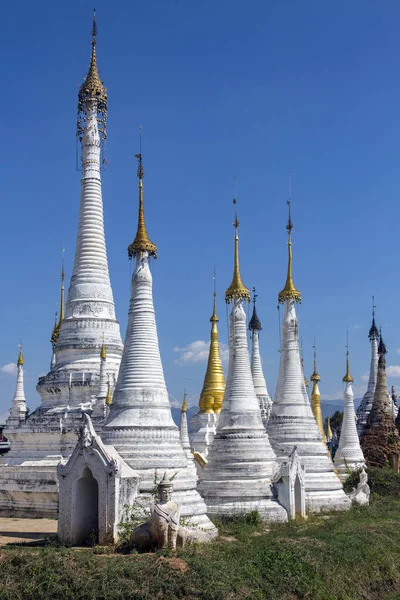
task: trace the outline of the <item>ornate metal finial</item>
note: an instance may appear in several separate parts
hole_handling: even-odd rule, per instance
[[[349,353],[348,334],[348,330],[347,328],[346,339],[346,373],[344,377],[343,378],[343,382],[353,382],[354,380],[350,373],[349,364]]]
[[[216,307],[216,296],[217,298],[216,289],[216,270],[214,265],[214,271],[213,280],[214,284],[213,299],[213,313],[210,319],[211,324],[212,323],[218,323],[219,321],[217,314]]]
[[[253,292],[253,313],[251,318],[249,322],[249,330],[252,331],[261,331],[262,329],[261,323],[257,313],[256,306],[256,302],[258,295],[257,293],[256,295],[256,289],[254,286],[252,290]]]
[[[102,82],[98,73],[96,53],[97,33],[96,13],[94,12],[92,31],[92,42],[91,40],[92,49],[89,70],[78,94],[78,108],[77,135],[82,142],[84,130],[84,124],[88,107],[94,104],[97,111],[99,126],[99,132],[104,141],[106,138],[107,98],[107,91]]]
[[[105,403],[107,406],[111,406],[112,402],[112,396],[110,383],[108,380],[107,387],[107,393],[105,401]]]
[[[139,181],[139,201],[138,226],[136,236],[133,242],[128,247],[128,255],[130,259],[140,252],[148,252],[149,255],[157,259],[157,247],[150,240],[148,236],[145,222],[144,211],[143,188],[143,182],[144,172],[142,158],[142,152],[135,154],[135,157],[138,161],[138,169],[137,174]],[[142,129],[140,126],[140,150],[141,148],[141,137]]]
[[[186,390],[184,390],[184,397],[181,410],[182,413],[187,412],[187,397]]]
[[[233,225],[235,229],[234,256],[234,269],[232,282],[226,291],[225,296],[226,303],[229,303],[234,300],[242,299],[250,302],[250,292],[247,287],[243,284],[240,272],[238,243],[239,239],[238,234],[238,230],[240,223],[238,219],[237,211],[235,211],[235,217]],[[232,204],[236,205],[237,201],[235,197]]]
[[[330,422],[330,418],[328,416],[327,419],[327,426],[326,439],[328,442],[332,440],[333,435]]]
[[[100,354],[100,358],[105,360],[107,357],[106,347],[104,341],[104,334],[103,332],[102,338],[102,342]]]
[[[373,338],[377,339],[379,337],[379,333],[375,322],[375,312],[376,306],[374,302],[374,296],[372,296],[372,323],[371,327],[369,331],[369,336],[368,334],[369,339],[373,339]]]
[[[386,346],[383,340],[382,333],[382,328],[380,328],[379,335],[379,337],[378,354],[387,354],[387,351]]]
[[[62,257],[61,280],[60,308],[59,319],[57,323],[57,311],[56,314],[56,319],[53,330],[51,338],[51,342],[53,346],[57,343],[60,333],[61,325],[65,317],[65,281],[64,258],[65,253],[64,242],[64,238],[62,238]]]
[[[317,360],[316,347],[316,343],[315,334],[314,336],[314,342],[313,346],[314,354],[314,370],[310,378],[311,381],[314,382],[319,382],[321,378],[320,377],[317,371]]]
[[[18,345],[20,349],[18,357],[17,364],[19,367],[20,365],[22,366],[24,365],[24,361],[22,349],[22,339],[21,337],[20,342]]]
[[[292,299],[300,303],[301,301],[301,294],[296,288],[293,281],[292,272],[292,245],[291,236],[293,228],[293,223],[291,217],[291,172],[289,172],[289,198],[287,202],[288,208],[288,221],[286,227],[288,234],[288,267],[286,283],[284,289],[279,293],[278,298],[278,303],[283,303],[288,300]]]

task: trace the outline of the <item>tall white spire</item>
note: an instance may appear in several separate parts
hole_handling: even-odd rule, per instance
[[[357,432],[355,411],[354,404],[354,394],[352,388],[353,377],[350,374],[349,362],[348,358],[349,354],[347,349],[346,356],[346,373],[342,380],[345,384],[344,399],[344,412],[339,445],[334,458],[334,463],[341,481],[345,481],[351,471],[353,471],[365,465],[364,457]]]
[[[136,260],[133,272],[130,304],[124,348],[119,374],[108,417],[102,431],[102,438],[106,444],[113,445],[122,458],[141,475],[140,492],[148,495],[154,487],[155,477],[167,470],[176,475],[174,479],[174,498],[181,503],[183,515],[191,517],[192,522],[200,525],[212,535],[216,534],[216,530],[206,515],[206,506],[196,490],[197,477],[194,463],[188,459],[180,439],[180,432],[173,420],[160,356],[152,289],[152,277],[149,266],[150,256],[156,257],[157,248],[148,238],[144,217],[142,157],[140,153],[138,174],[139,182],[139,214],[137,235],[128,249],[129,256]]]
[[[256,302],[257,296],[255,288],[253,288],[253,313],[249,323],[249,329],[251,332],[252,345],[251,364],[251,371],[255,390],[259,404],[264,428],[267,425],[272,405],[272,401],[268,392],[265,377],[263,371],[259,348],[259,333],[262,328],[261,323],[256,310]]]
[[[193,460],[193,456],[189,439],[187,417],[187,406],[186,393],[185,391],[181,411],[180,439],[182,446],[189,460]]]
[[[364,432],[372,406],[376,387],[378,368],[378,344],[379,332],[375,323],[375,310],[374,297],[372,297],[373,304],[372,315],[372,324],[368,335],[371,345],[371,349],[370,372],[367,390],[357,410],[357,426],[358,436],[361,437]]]
[[[280,459],[284,461],[295,445],[302,465],[305,469],[305,486],[307,511],[316,512],[323,510],[338,510],[348,508],[350,503],[336,474],[311,408],[306,389],[300,355],[298,321],[294,304],[301,301],[301,295],[294,285],[292,275],[292,246],[291,235],[293,227],[291,219],[289,201],[288,240],[288,269],[285,287],[279,294],[278,301],[284,305],[284,316],[282,326],[282,338],[279,375],[276,392],[267,429],[272,446]]]
[[[27,409],[24,388],[24,380],[23,376],[24,360],[22,350],[22,344],[21,342],[17,363],[17,370],[16,387],[12,405],[9,416],[7,420],[7,428],[17,426],[25,421]]]
[[[44,406],[80,404],[95,397],[99,382],[99,353],[103,341],[107,347],[109,371],[117,375],[122,349],[122,344],[118,323],[115,317],[114,303],[109,274],[104,231],[103,207],[101,177],[101,142],[106,138],[107,91],[100,79],[97,67],[96,45],[97,41],[97,27],[95,17],[93,23],[92,52],[89,71],[78,93],[78,127],[77,134],[81,143],[81,163],[82,169],[80,207],[74,266],[68,291],[65,318],[60,317],[59,330],[54,346],[56,361],[48,375],[39,379],[38,389]]]
[[[276,521],[287,521],[287,512],[277,501],[273,491],[271,479],[277,468],[276,458],[270,444],[262,422],[258,401],[255,391],[251,372],[247,340],[246,319],[243,303],[250,300],[250,292],[244,285],[240,276],[238,245],[238,229],[239,223],[236,216],[234,224],[235,230],[234,272],[232,282],[226,292],[226,301],[233,304],[230,319],[229,364],[225,394],[215,437],[208,454],[208,461],[200,475],[199,490],[206,502],[209,514],[223,515],[241,513],[257,510],[265,520]]]

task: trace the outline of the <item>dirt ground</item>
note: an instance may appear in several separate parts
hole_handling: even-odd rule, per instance
[[[30,543],[39,541],[57,532],[57,521],[50,519],[38,519],[16,518],[0,518],[0,546],[15,543]]]

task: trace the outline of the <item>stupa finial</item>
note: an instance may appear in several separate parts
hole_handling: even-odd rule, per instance
[[[348,331],[347,329],[347,334],[346,353],[346,373],[344,377],[343,378],[343,382],[353,382],[354,380],[350,373],[349,362],[349,352],[348,335]]]
[[[136,236],[133,242],[128,246],[128,255],[130,259],[140,252],[145,252],[157,259],[157,247],[150,241],[147,232],[144,213],[143,184],[144,171],[143,167],[141,147],[142,127],[139,128],[140,134],[140,152],[134,156],[138,161],[138,169],[137,174],[139,182],[139,201],[138,222],[138,226]]]
[[[369,339],[378,338],[379,336],[379,332],[376,326],[375,319],[375,311],[376,307],[374,299],[374,296],[372,296],[372,323],[371,327],[369,331],[369,336],[368,334]]]
[[[82,141],[84,129],[84,122],[88,105],[92,103],[96,103],[96,108],[98,115],[99,127],[99,131],[102,135],[103,141],[106,137],[107,100],[107,91],[103,84],[98,73],[96,52],[97,36],[97,32],[96,11],[94,10],[92,30],[92,49],[89,69],[85,79],[78,93],[78,112],[77,135]]]
[[[20,349],[18,357],[17,364],[19,367],[20,365],[22,366],[24,365],[24,361],[22,349],[22,337],[18,345]]]
[[[226,303],[229,303],[234,300],[242,299],[250,302],[250,291],[243,283],[241,278],[239,262],[239,255],[238,242],[239,244],[238,230],[240,223],[238,219],[237,211],[235,211],[235,217],[233,225],[235,229],[234,254],[234,265],[233,278],[231,284],[226,291],[225,296]],[[236,205],[237,201],[236,196],[233,200],[233,204]]]
[[[257,313],[256,306],[256,302],[258,295],[257,293],[256,295],[256,289],[254,286],[252,290],[253,294],[253,313],[251,318],[249,322],[249,330],[252,331],[261,331],[262,329],[261,323]]]
[[[184,391],[184,396],[182,405],[181,410],[182,413],[187,412],[187,399],[186,388]]]
[[[50,342],[54,346],[58,340],[60,332],[61,325],[65,317],[65,281],[64,258],[65,251],[64,244],[64,240],[63,238],[62,249],[62,257],[61,280],[60,305],[59,318],[57,323],[57,310],[56,315],[55,322]]]
[[[278,302],[283,303],[287,300],[292,299],[297,302],[301,302],[301,294],[296,288],[293,281],[292,270],[292,245],[291,236],[293,228],[293,223],[291,217],[291,172],[289,172],[289,198],[287,202],[288,208],[288,221],[286,227],[288,234],[288,264],[287,277],[286,281],[285,286],[278,296]]]
[[[311,381],[314,382],[319,382],[321,378],[320,377],[317,371],[317,360],[316,347],[316,343],[315,334],[314,336],[314,343],[313,347],[314,355],[314,370],[310,378]]]
[[[110,383],[108,380],[107,387],[107,393],[105,401],[105,403],[107,406],[111,406],[112,404],[112,396]]]

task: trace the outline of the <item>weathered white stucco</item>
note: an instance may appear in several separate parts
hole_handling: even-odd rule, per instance
[[[306,390],[300,356],[298,330],[298,321],[295,309],[295,302],[292,298],[285,301],[285,310],[282,327],[282,343],[280,357],[280,367],[276,393],[273,404],[267,430],[272,445],[278,458],[284,461],[295,446],[305,472],[306,512],[317,512],[323,510],[341,510],[350,507],[350,502],[343,490],[341,482],[335,473],[333,465],[312,412]]]

